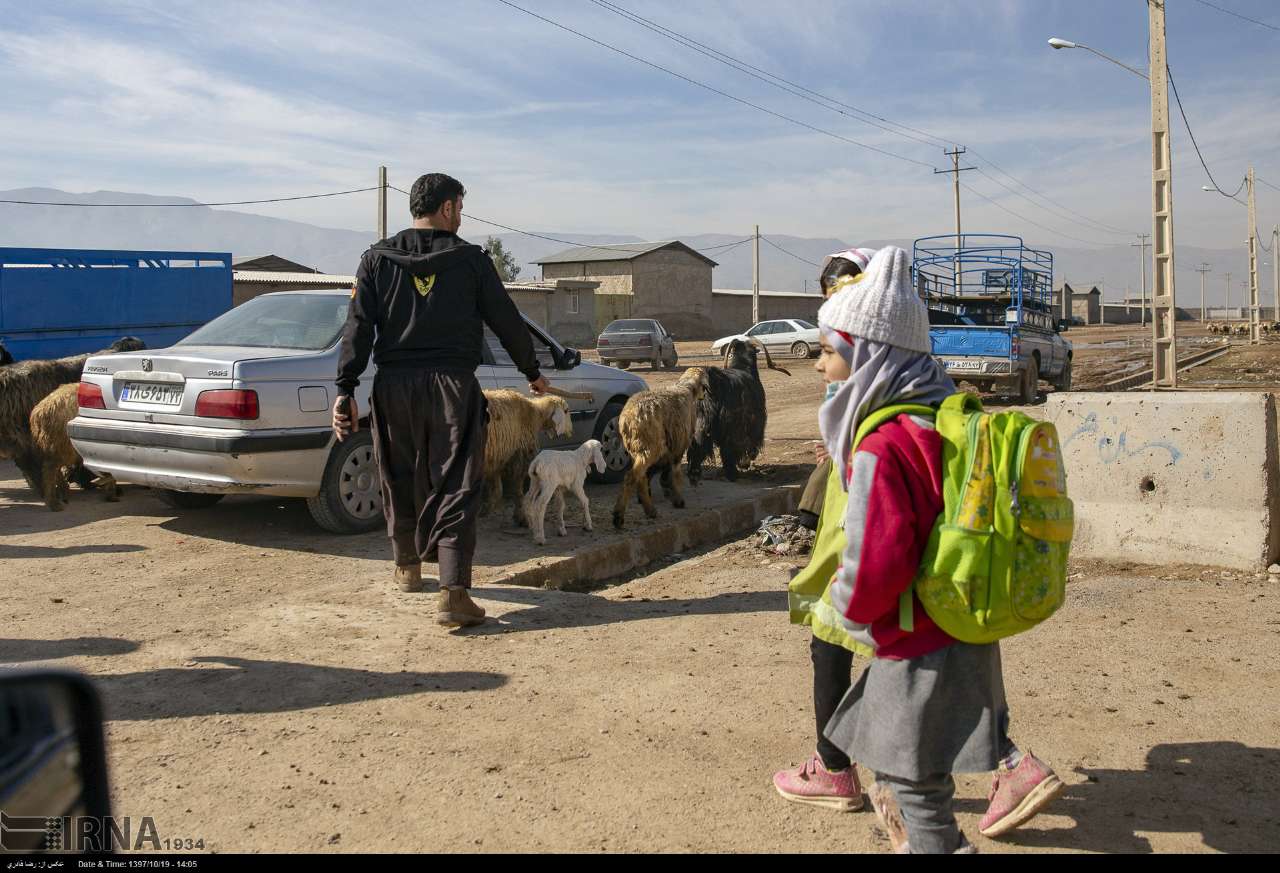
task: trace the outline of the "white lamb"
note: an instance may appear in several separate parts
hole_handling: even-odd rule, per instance
[[[572,491],[582,505],[584,516],[584,531],[593,531],[589,502],[584,490],[584,481],[591,465],[602,475],[607,469],[602,452],[602,444],[593,438],[572,451],[542,450],[529,465],[530,486],[525,498],[525,511],[534,534],[535,543],[545,546],[544,519],[549,502],[555,497],[557,503],[558,535],[566,536],[564,520],[564,500],[561,489]]]

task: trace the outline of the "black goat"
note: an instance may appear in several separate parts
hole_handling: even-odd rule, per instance
[[[727,346],[723,368],[706,368],[708,388],[698,406],[694,436],[688,451],[688,473],[690,481],[695,484],[701,479],[703,463],[718,449],[725,478],[730,481],[736,480],[739,470],[747,470],[763,446],[767,417],[766,395],[759,374],[757,359],[762,347],[744,340],[734,340]],[[768,367],[790,375],[786,370],[775,366],[765,348]]]

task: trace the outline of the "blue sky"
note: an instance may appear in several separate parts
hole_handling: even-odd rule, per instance
[[[47,186],[76,191],[121,190],[225,201],[372,185],[379,163],[402,188],[427,169],[451,172],[469,186],[468,211],[528,229],[629,234],[659,239],[692,232],[749,233],[755,223],[776,234],[864,239],[911,237],[950,229],[953,204],[940,147],[902,138],[791,96],[685,49],[587,0],[517,0],[522,6],[763,107],[925,164],[889,158],[780,120],[637,63],[492,0],[396,3],[32,3],[0,1],[0,188]],[[1049,35],[1088,43],[1140,69],[1146,66],[1147,5],[1141,0],[875,0],[777,3],[617,0],[618,5],[763,69],[881,116],[979,150],[965,184],[1049,230],[1032,226],[965,191],[961,193],[967,229],[1015,232],[1048,244],[1129,243],[1131,238],[1013,196],[992,179],[1017,188],[993,163],[1070,209],[1124,232],[1150,230],[1149,98],[1144,81],[1083,51],[1051,51]],[[1252,159],[1260,176],[1280,186],[1280,32],[1235,19],[1191,0],[1168,0],[1169,60],[1202,149],[1219,183],[1233,191]],[[1175,232],[1179,243],[1214,247],[1239,245],[1245,236],[1243,207],[1199,189],[1207,180],[1175,115]],[[258,207],[262,214],[364,230],[373,224],[373,195]],[[1262,0],[1216,0],[1217,4],[1280,26],[1280,5]],[[1259,220],[1264,233],[1280,219],[1280,190],[1259,186]],[[392,199],[392,226],[404,223],[403,199]]]

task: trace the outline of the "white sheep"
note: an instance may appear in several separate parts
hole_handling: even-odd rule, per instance
[[[527,526],[522,498],[525,472],[537,452],[540,433],[568,438],[573,432],[570,408],[562,396],[529,397],[508,389],[484,390],[487,405],[488,419],[483,469],[485,496],[482,502],[482,514],[496,510],[505,498],[514,507],[514,523],[520,526]]]
[[[542,450],[529,466],[530,487],[525,499],[525,513],[533,530],[535,543],[545,546],[544,519],[548,505],[554,496],[559,536],[566,536],[563,490],[571,491],[582,505],[584,517],[584,531],[593,531],[589,502],[584,489],[585,477],[593,465],[600,474],[607,472],[602,450],[602,444],[594,439],[585,442],[573,451]]]

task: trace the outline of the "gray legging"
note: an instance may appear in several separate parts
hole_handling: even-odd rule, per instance
[[[955,787],[954,778],[949,774],[937,774],[920,781],[911,781],[876,772],[875,778],[877,782],[890,788],[899,805],[911,852],[915,854],[950,854],[960,848],[964,840],[954,815],[952,804]]]

